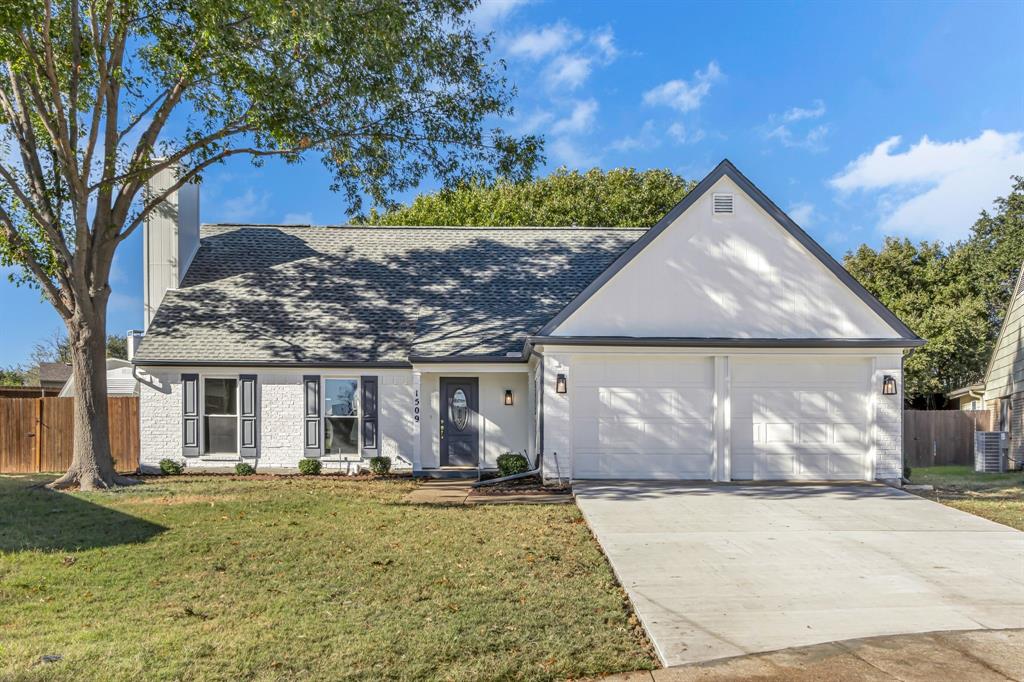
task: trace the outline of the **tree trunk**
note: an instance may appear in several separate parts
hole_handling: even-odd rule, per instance
[[[87,319],[80,314],[67,322],[75,388],[74,417],[74,452],[71,466],[63,476],[50,484],[50,488],[59,489],[77,486],[82,490],[105,489],[137,481],[116,475],[110,449],[105,358],[105,319],[101,313],[94,313],[93,319]]]

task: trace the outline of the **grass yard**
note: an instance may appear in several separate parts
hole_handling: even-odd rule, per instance
[[[338,477],[257,479],[201,476],[148,479],[145,484],[112,493],[54,493],[31,486],[46,477],[0,476],[0,679],[375,679],[559,679],[654,667],[654,659],[601,552],[574,505],[427,507],[400,503],[413,484],[402,480],[350,480]],[[39,663],[43,655],[61,655],[58,662]]]
[[[975,473],[972,467],[964,466],[938,466],[912,469],[911,484],[933,484],[935,491],[925,495],[947,505],[1024,531],[1024,472],[997,474]]]

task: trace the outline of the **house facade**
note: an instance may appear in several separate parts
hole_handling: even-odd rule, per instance
[[[198,225],[198,197],[179,201],[146,224],[148,328],[133,361],[140,381],[141,465],[154,469],[163,457],[185,460],[188,467],[225,467],[244,460],[263,468],[294,467],[302,457],[321,458],[325,470],[357,471],[378,453],[421,475],[453,475],[495,468],[498,455],[510,451],[541,459],[547,479],[898,480],[902,471],[902,359],[904,350],[923,343],[729,162],[725,160],[651,230],[570,228],[400,228]]]
[[[991,429],[1009,434],[1009,457],[1014,468],[1021,468],[1024,464],[1024,263],[1022,263],[1018,274],[1013,293],[982,381],[950,392],[949,398],[957,403],[961,410],[989,410],[992,416]]]

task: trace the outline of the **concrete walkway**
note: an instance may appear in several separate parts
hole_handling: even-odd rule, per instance
[[[862,637],[948,630],[1024,628],[1024,533],[891,488],[880,486],[745,486],[576,483],[576,501],[625,588],[663,663],[669,666]]]
[[[787,682],[795,680],[842,680],[849,682],[899,681],[904,682],[934,682],[940,680],[969,680],[973,682],[1024,680],[1024,630],[983,630],[880,637],[822,644],[812,646],[651,671],[641,671],[602,678],[606,682],[656,682],[727,681]]]

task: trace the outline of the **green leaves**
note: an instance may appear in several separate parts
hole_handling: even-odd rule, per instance
[[[985,370],[1020,267],[1024,258],[1024,178],[1016,177],[1011,194],[995,201],[996,214],[983,212],[972,228],[970,238],[947,248],[940,243],[922,242],[916,245],[905,239],[887,238],[878,252],[865,245],[846,255],[844,265],[857,279],[928,343],[906,359],[905,372],[908,393],[924,396],[945,392],[980,380]]]
[[[695,184],[665,170],[637,171],[631,168],[614,169],[606,172],[596,169],[585,172],[561,168],[545,178],[518,183],[503,179],[493,182],[474,180],[453,189],[418,196],[410,205],[382,213],[374,211],[358,220],[375,225],[474,226],[513,226],[650,227],[663,217]]]

